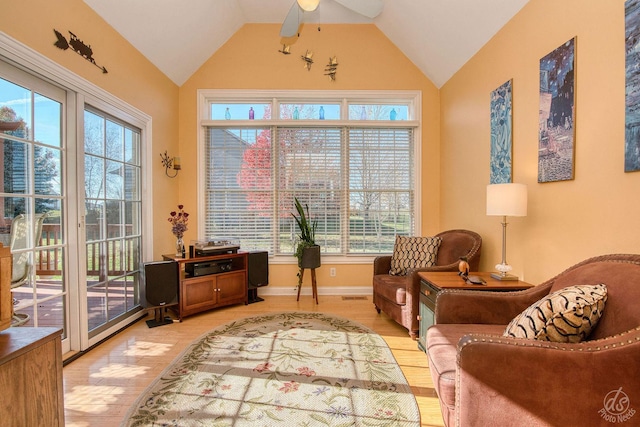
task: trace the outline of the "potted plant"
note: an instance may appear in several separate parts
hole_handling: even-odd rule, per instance
[[[297,224],[299,231],[295,247],[294,254],[298,260],[298,265],[300,269],[308,268],[312,269],[320,267],[320,246],[315,244],[315,234],[317,227],[317,221],[311,221],[309,217],[309,210],[308,205],[302,206],[298,199],[294,197],[295,203],[295,207],[298,215],[292,214]],[[299,280],[302,276],[298,273]]]

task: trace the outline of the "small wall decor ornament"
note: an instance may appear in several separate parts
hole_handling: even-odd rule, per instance
[[[70,37],[68,41],[60,32],[55,29],[53,30],[57,38],[56,42],[53,44],[57,47],[62,50],[70,49],[78,54],[103,71],[103,74],[108,73],[107,69],[103,66],[98,65],[93,58],[93,51],[90,45],[86,44],[73,33],[69,30]]]
[[[335,81],[335,78],[338,64],[337,59],[335,55],[331,58],[329,58],[329,62],[324,70],[326,72],[325,75],[329,76],[329,80],[331,81]]]
[[[301,55],[301,58],[304,62],[304,67],[309,71],[311,70],[311,66],[314,62],[312,58],[313,54],[313,52],[308,50],[307,49],[305,55]]]

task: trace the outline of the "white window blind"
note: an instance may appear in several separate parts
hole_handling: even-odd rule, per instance
[[[392,251],[395,235],[412,235],[414,226],[414,190],[415,184],[413,127],[357,126],[340,125],[296,126],[285,124],[256,128],[248,125],[230,127],[208,126],[205,133],[205,235],[208,240],[236,239],[244,250],[268,250],[271,255],[292,255],[297,230],[292,215],[295,197],[308,206],[313,219],[318,221],[316,240],[326,254],[374,254]]]
[[[349,253],[376,253],[392,251],[396,235],[412,235],[414,226],[414,185],[415,175],[413,165],[413,132],[411,128],[350,128],[348,149],[349,157],[348,173],[349,193]]]
[[[243,249],[263,249],[273,253],[274,233],[273,180],[271,130],[263,128],[236,128],[232,129],[208,128],[206,133],[205,156],[205,186],[206,190],[205,201],[205,232],[207,240],[227,240],[231,239],[240,241]]]

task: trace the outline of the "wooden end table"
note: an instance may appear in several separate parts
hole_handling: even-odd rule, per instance
[[[420,282],[419,332],[418,343],[418,347],[424,352],[426,348],[426,331],[428,327],[434,324],[435,304],[437,293],[444,289],[472,290],[481,291],[515,291],[527,289],[534,286],[524,281],[516,280],[502,281],[492,278],[490,272],[476,272],[470,273],[470,276],[477,276],[483,279],[486,283],[482,285],[466,283],[457,272],[419,272]]]

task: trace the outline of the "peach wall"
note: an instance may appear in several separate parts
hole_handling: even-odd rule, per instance
[[[640,216],[640,173],[624,173],[625,60],[624,0],[532,0],[441,89],[441,137],[442,154],[441,177],[441,224],[443,228],[461,225],[478,231],[484,238],[482,269],[491,270],[501,257],[501,218],[485,216],[485,190],[489,180],[489,152],[490,148],[489,103],[490,92],[509,79],[513,79],[513,181],[528,184],[529,210],[527,217],[509,219],[507,260],[514,268],[514,273],[533,283],[540,283],[585,258],[608,253],[638,253],[640,233],[637,220]],[[537,162],[539,78],[539,59],[575,36],[576,40],[576,129],[575,180],[541,184],[537,182]]]
[[[180,180],[180,200],[187,206],[197,206],[197,181],[196,160],[198,124],[196,114],[196,91],[203,88],[246,89],[358,90],[422,90],[423,110],[422,158],[423,170],[422,227],[425,233],[435,233],[439,228],[439,94],[437,88],[373,25],[322,25],[320,32],[312,25],[305,25],[300,37],[291,47],[292,55],[283,55],[277,51],[281,48],[279,33],[280,26],[271,24],[247,24],[232,36],[180,89],[180,153],[184,168]],[[318,271],[318,281],[321,287],[342,286],[371,286],[372,265],[336,265],[337,277],[329,277],[328,272],[331,265],[325,264]],[[272,265],[270,271],[270,285],[292,287],[297,283],[296,266],[292,265]],[[321,72],[325,62],[332,55],[337,55],[339,66],[336,81],[331,83]],[[300,56],[307,48],[313,51],[316,62],[310,72],[304,69]],[[196,230],[189,230],[186,240],[197,239]]]
[[[174,247],[175,242],[166,219],[170,210],[175,209],[178,191],[178,180],[166,178],[160,163],[159,153],[166,151],[178,155],[178,123],[176,119],[178,103],[178,87],[163,74],[81,0],[21,0],[17,1],[4,1],[0,15],[0,30],[48,58],[147,114],[152,117],[152,154],[153,208],[154,260]],[[69,30],[93,48],[95,62],[107,68],[109,74],[104,74],[96,67],[72,51],[63,51],[53,46],[56,39],[53,28],[67,36]]]

